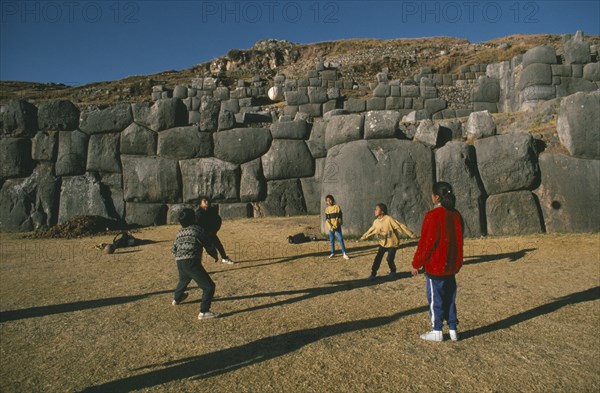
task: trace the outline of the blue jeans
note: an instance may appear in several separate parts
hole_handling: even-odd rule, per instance
[[[457,291],[455,276],[437,277],[432,277],[426,274],[426,289],[429,306],[429,313],[433,329],[441,332],[444,320],[448,322],[449,329],[456,330],[458,323],[456,306],[455,302]]]
[[[343,254],[347,254],[346,253],[345,247],[342,235],[342,231],[341,227],[329,232],[329,236],[331,252],[332,254],[335,253],[335,237],[333,236],[337,236],[338,241],[340,245],[341,250]]]

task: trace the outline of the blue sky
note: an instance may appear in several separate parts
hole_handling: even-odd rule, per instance
[[[273,38],[305,43],[356,38],[373,38],[386,39],[439,36],[453,36],[478,42],[513,34],[549,33],[553,34],[572,33],[581,28],[586,34],[600,35],[600,1],[503,1],[466,0],[462,1],[334,1],[301,0],[213,1],[193,0],[186,1],[122,0],[58,0],[52,1],[0,0],[0,79],[63,83],[76,85],[172,70],[184,69],[222,55],[232,48],[245,49],[262,39]]]

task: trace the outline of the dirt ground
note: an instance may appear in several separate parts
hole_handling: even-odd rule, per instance
[[[93,245],[112,240],[112,234],[81,239],[26,239],[4,233],[0,238],[0,329],[1,347],[0,388],[1,392],[142,391],[173,392],[421,392],[450,391],[473,392],[597,392],[600,388],[600,234],[589,234],[470,239],[465,242],[466,265],[457,277],[461,341],[436,343],[424,342],[418,336],[429,329],[423,276],[409,278],[409,263],[415,250],[415,241],[406,241],[396,258],[401,278],[391,281],[384,278],[388,270],[385,261],[374,284],[366,281],[375,251],[375,242],[346,241],[352,260],[328,259],[328,242],[322,241],[298,245],[287,245],[286,236],[302,231],[317,232],[319,217],[296,217],[225,221],[220,236],[236,265],[202,261],[218,286],[212,310],[224,314],[220,319],[197,321],[200,292],[193,284],[188,300],[176,307],[170,305],[177,278],[176,265],[169,252],[177,226],[150,227],[134,233],[148,244],[105,255]]]

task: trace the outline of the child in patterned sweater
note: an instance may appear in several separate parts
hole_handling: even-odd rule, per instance
[[[210,311],[211,304],[215,290],[215,284],[201,264],[202,249],[205,248],[209,254],[213,247],[210,241],[210,237],[200,226],[195,224],[196,218],[193,209],[183,209],[179,215],[179,221],[182,227],[177,234],[172,248],[172,252],[176,260],[179,274],[179,280],[172,303],[174,306],[179,304],[188,297],[186,290],[189,283],[193,279],[202,290],[202,297],[198,319],[206,319],[218,317],[219,315]]]

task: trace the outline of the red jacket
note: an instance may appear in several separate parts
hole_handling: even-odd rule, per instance
[[[456,274],[461,268],[463,261],[463,234],[462,217],[457,210],[452,211],[440,206],[433,209],[426,213],[422,227],[421,236],[419,240],[417,250],[414,256],[412,264],[413,268],[418,269],[424,265],[426,273],[436,276],[447,276]]]

